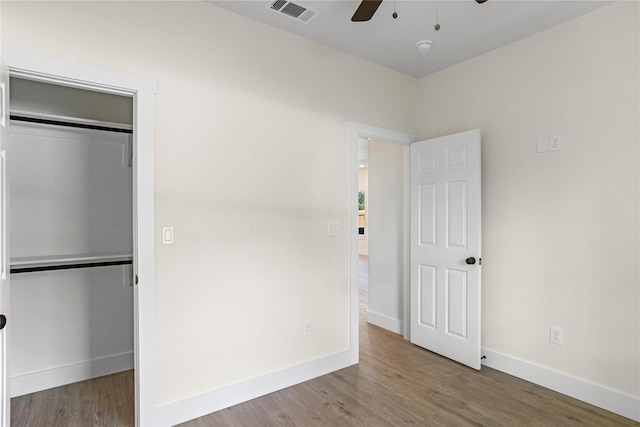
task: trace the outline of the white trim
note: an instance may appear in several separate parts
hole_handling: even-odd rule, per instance
[[[349,144],[350,162],[349,220],[350,246],[350,276],[351,298],[351,333],[352,347],[358,345],[358,312],[359,308],[358,299],[358,226],[357,222],[358,216],[357,202],[359,171],[358,153],[359,139],[363,138],[405,146],[405,164],[408,164],[409,153],[408,146],[419,139],[418,135],[392,130],[370,125],[354,122],[349,122],[350,146]],[[405,335],[405,339],[409,339],[410,311],[410,282],[409,278],[410,246],[410,225],[409,220],[410,208],[409,167],[404,170],[404,204],[403,208],[405,212],[404,241],[403,247],[404,251],[403,269],[404,287],[404,321],[399,321],[401,326],[408,326],[397,332],[397,329],[392,331]]]
[[[135,234],[134,239],[134,277],[139,277],[139,285],[134,287],[134,345],[136,426],[152,424],[146,420],[157,419],[156,393],[155,320],[155,261],[154,178],[154,126],[156,81],[150,78],[66,61],[9,49],[2,49],[2,60],[8,67],[11,75],[29,79],[102,92],[133,97],[134,155],[133,173]]]
[[[134,352],[126,352],[119,354],[111,355],[47,369],[36,372],[13,376],[11,379],[11,388],[12,398],[56,387],[115,373],[133,369],[134,365]]]
[[[11,76],[80,88],[87,88],[108,93],[130,96],[134,93],[147,92],[155,94],[156,90],[156,83],[154,79],[96,67],[29,53],[3,47],[2,54],[5,63],[9,66]]]
[[[403,334],[404,330],[404,326],[403,321],[367,309],[367,322],[382,328],[398,334]]]
[[[487,357],[481,361],[483,365],[506,373],[541,386],[558,392],[639,422],[640,422],[640,398],[625,394],[621,392],[542,366],[508,355],[482,348],[482,354]]]
[[[217,411],[303,382],[338,370],[358,362],[354,359],[351,349],[336,354],[327,356],[272,373],[185,399],[159,407],[155,418],[147,420],[145,425],[154,426],[165,426],[174,425]]]
[[[349,122],[349,129],[352,144],[355,137],[357,146],[357,140],[362,138],[367,139],[372,139],[378,141],[402,145],[407,145],[419,140],[418,135],[408,133],[360,123],[354,122]],[[356,166],[358,166],[357,159],[357,150],[356,153]]]
[[[404,311],[403,336],[405,340],[410,341],[411,337],[411,244],[411,202],[410,173],[411,158],[410,151],[410,145],[404,148],[404,163],[405,167],[403,181],[403,197],[404,203],[403,208],[404,212],[403,225],[403,240],[404,244],[403,248],[404,252],[403,275],[405,286],[403,290],[404,301]]]

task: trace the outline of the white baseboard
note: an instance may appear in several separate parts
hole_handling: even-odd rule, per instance
[[[367,322],[385,329],[398,334],[403,334],[404,328],[404,322],[399,320],[367,309]]]
[[[127,352],[125,353],[117,354],[48,369],[36,372],[13,376],[11,378],[11,396],[15,397],[85,380],[115,373],[127,370],[133,369],[134,365],[134,352]]]
[[[271,393],[350,366],[358,362],[358,349],[351,349],[304,363],[242,382],[178,401],[160,406],[154,412],[156,419],[147,421],[148,425],[161,426],[169,426],[178,424]]]
[[[482,348],[482,354],[487,357],[482,360],[482,364],[541,386],[561,393],[636,421],[640,421],[640,398],[628,395],[569,375],[504,354]]]

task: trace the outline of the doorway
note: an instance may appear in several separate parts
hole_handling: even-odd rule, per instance
[[[366,311],[368,307],[369,273],[369,204],[370,200],[369,187],[369,163],[368,159],[369,155],[369,143],[368,139],[360,138],[358,144],[358,248],[358,280],[360,311],[364,312],[366,318]]]
[[[392,146],[400,150],[403,163],[408,164],[408,147],[411,142],[418,140],[418,136],[410,134],[359,123],[350,123],[350,137],[351,169],[350,196],[352,201],[350,234],[351,238],[350,262],[351,268],[351,294],[352,344],[353,348],[358,348],[358,319],[360,295],[360,242],[358,222],[359,217],[358,198],[360,175],[360,159],[359,155],[360,147],[364,145],[362,141],[372,141],[382,147]],[[409,337],[409,323],[406,317],[409,313],[408,283],[402,279],[402,283],[393,283],[395,289],[391,291],[402,296],[395,304],[396,309],[398,302],[403,308],[397,311],[402,313],[402,319],[394,318],[376,313],[367,312],[367,321]],[[396,260],[397,268],[401,271],[402,277],[408,277],[408,256],[409,228],[408,206],[409,200],[409,177],[406,168],[401,174],[401,182],[400,197],[403,202],[400,244],[402,256]],[[369,158],[368,194],[365,195],[365,205],[369,214],[365,218],[365,233],[368,239],[368,272],[379,270],[383,272],[386,266],[377,262],[371,242],[376,231],[375,214],[369,209],[376,204],[375,197],[371,193],[372,178],[371,163]],[[367,299],[370,306],[372,279],[369,275]],[[377,203],[384,204],[384,201],[378,200]],[[384,237],[381,244],[384,248]],[[372,266],[372,258],[376,265]],[[382,300],[385,294],[380,294]]]
[[[132,369],[134,364],[133,309],[133,191],[132,170],[133,98],[20,78],[10,77],[10,130],[6,148],[7,167],[9,242],[11,293],[11,331],[8,347],[12,398]],[[131,398],[129,414],[133,414],[134,403]],[[133,397],[133,389],[125,392]]]
[[[12,77],[102,93],[128,97],[133,100],[133,133],[130,146],[132,178],[132,220],[133,232],[131,268],[128,277],[133,284],[132,290],[133,310],[133,355],[135,394],[135,425],[150,425],[158,420],[157,408],[154,399],[155,349],[154,344],[155,328],[154,303],[155,299],[154,282],[155,269],[154,244],[155,226],[154,222],[153,157],[153,107],[156,83],[153,79],[91,67],[3,48],[2,53],[2,109],[1,132],[2,183],[0,183],[2,206],[1,212],[3,225],[0,229],[3,266],[9,264],[6,248],[10,249],[8,237],[11,231],[11,224],[5,221],[8,215],[7,205],[11,203],[5,172],[15,166],[7,155],[10,106],[6,105],[10,97],[9,74]],[[10,311],[10,274],[5,274],[0,284],[0,304],[3,314],[7,319],[6,328],[0,330],[2,367],[11,366],[7,360],[13,352],[7,346],[7,334],[11,334],[13,320]],[[10,374],[3,368],[0,373],[0,396],[2,413],[0,417],[3,425],[9,425],[10,415]]]
[[[366,297],[366,316],[367,322],[399,334],[404,333],[404,284],[405,280],[404,263],[404,243],[403,238],[405,223],[404,177],[406,168],[405,161],[405,146],[371,139],[360,139],[359,146],[359,190],[358,194],[359,276],[360,298]]]
[[[393,332],[404,334],[405,339],[476,369],[480,368],[480,190],[480,130],[478,129],[418,142],[409,147],[418,138],[396,132],[359,124],[350,124],[351,144],[352,198],[356,199],[359,137],[403,145],[405,167],[401,164],[399,169],[404,169],[403,186],[396,185],[388,194],[403,192],[402,205],[404,209],[402,234],[395,230],[389,235],[392,249],[397,246],[403,254],[394,260],[393,256],[374,261],[371,255],[377,252],[371,238],[369,246],[369,307],[366,320]],[[397,280],[392,276],[384,284],[383,308],[389,299],[398,308],[400,304],[395,296],[403,294],[404,313],[394,316],[372,316],[373,266],[386,264],[382,271],[392,270],[399,264],[403,264],[401,279]],[[351,250],[352,290],[358,290],[357,251]],[[415,342],[412,332],[418,337],[425,330],[432,330],[440,338],[435,345],[433,339]],[[452,260],[437,274],[437,262],[442,258],[441,253],[451,253]],[[368,223],[374,237],[376,232],[374,208]],[[397,180],[391,175],[380,180],[380,187]],[[384,155],[379,164],[386,166],[394,156]],[[375,186],[371,181],[375,174],[369,170],[369,194]],[[438,253],[424,258],[425,247]],[[356,220],[351,229],[354,238]],[[369,149],[369,166],[373,163]],[[358,294],[352,294],[355,301]],[[440,320],[435,321],[436,313]]]

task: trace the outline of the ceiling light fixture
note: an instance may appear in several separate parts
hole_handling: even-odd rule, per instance
[[[416,48],[420,53],[424,53],[429,51],[432,47],[433,45],[433,41],[429,40],[423,40],[416,43]]]

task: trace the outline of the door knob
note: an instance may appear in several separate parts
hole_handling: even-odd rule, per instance
[[[476,261],[475,257],[468,257],[465,261],[466,264],[471,265],[475,264],[476,262]]]
[[[0,315],[0,330],[4,329],[5,325],[6,327],[7,320],[5,315],[1,314]]]

